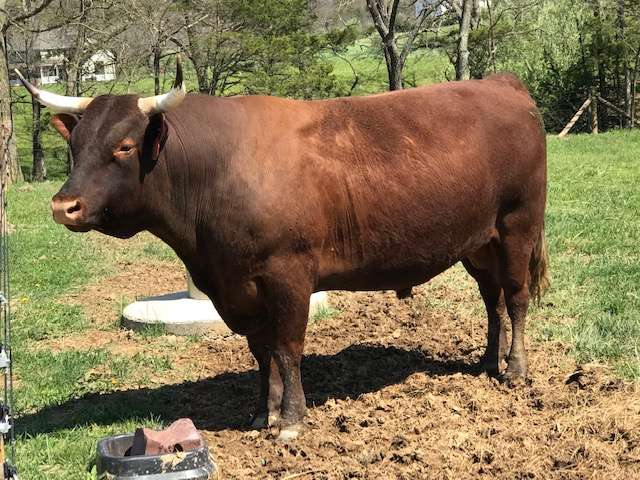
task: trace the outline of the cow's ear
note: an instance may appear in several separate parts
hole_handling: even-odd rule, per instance
[[[167,126],[163,113],[158,113],[153,115],[149,118],[149,122],[145,132],[143,148],[143,160],[148,167],[152,167],[157,160],[167,138]]]
[[[71,114],[63,113],[52,115],[51,120],[51,124],[66,141],[69,142],[73,128],[75,127],[79,120],[77,116]]]

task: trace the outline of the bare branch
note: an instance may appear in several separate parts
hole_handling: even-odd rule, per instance
[[[393,0],[393,3],[391,7],[391,12],[389,16],[388,26],[388,30],[392,35],[395,30],[395,25],[398,11],[399,1],[401,0]]]
[[[445,2],[445,0],[441,0],[429,6],[429,8],[423,8],[418,17],[403,46],[401,54],[401,62],[404,64],[413,47],[413,44],[417,35],[422,31],[425,20],[430,16],[437,11],[440,6]]]
[[[7,15],[8,21],[2,27],[2,31],[5,32],[10,25],[14,25],[19,24],[24,21],[36,15],[46,8],[54,0],[43,0],[38,6],[31,10],[17,16],[10,18],[6,10],[2,10],[5,15]]]
[[[375,0],[367,0],[367,6],[372,17],[375,26],[379,33],[382,38],[386,38],[389,33],[388,27],[382,17],[380,6],[379,2]]]

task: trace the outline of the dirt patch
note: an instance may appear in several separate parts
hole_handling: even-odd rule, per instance
[[[118,322],[120,310],[130,302],[143,297],[184,290],[186,289],[186,277],[184,269],[178,264],[163,262],[133,262],[120,261],[116,268],[118,273],[89,284],[78,291],[65,296],[61,301],[70,304],[83,306],[88,319],[96,326],[111,326]]]
[[[308,432],[291,446],[276,444],[272,432],[241,431],[236,427],[204,431],[225,478],[285,478],[297,474],[306,479],[377,478],[385,479],[448,478],[637,478],[640,474],[640,400],[636,386],[617,380],[604,365],[588,365],[577,368],[566,355],[562,344],[530,345],[531,376],[527,384],[511,389],[475,370],[475,364],[485,344],[482,316],[472,319],[460,312],[470,310],[468,305],[457,308],[454,300],[469,300],[476,295],[461,285],[447,291],[444,283],[419,288],[413,300],[398,301],[392,293],[332,293],[332,301],[342,312],[336,317],[310,327],[303,375],[309,408]],[[430,306],[448,294],[451,310]],[[207,429],[206,412],[199,422]]]
[[[117,267],[118,274],[99,279],[63,297],[60,302],[80,306],[93,327],[88,330],[58,338],[47,339],[33,343],[36,350],[44,349],[55,352],[66,350],[86,350],[102,348],[118,354],[134,354],[147,348],[153,348],[154,341],[119,328],[121,310],[128,304],[137,299],[186,289],[186,277],[184,269],[179,263],[159,262],[139,262],[119,261]]]
[[[163,419],[189,415],[204,432],[223,478],[379,479],[542,478],[572,479],[593,478],[640,478],[640,397],[637,386],[620,381],[603,365],[576,366],[561,343],[530,343],[530,379],[523,385],[510,389],[474,368],[485,344],[485,315],[475,287],[458,268],[417,289],[413,299],[398,301],[393,293],[331,293],[332,304],[340,313],[309,327],[302,373],[308,404],[308,431],[293,445],[276,444],[273,432],[245,429],[257,391],[257,372],[244,340],[236,336],[182,342],[175,349],[163,347],[169,336],[150,340],[122,332],[95,332],[93,346],[100,335],[112,351],[128,355],[138,351],[166,353],[172,362],[172,370],[156,374],[149,381],[159,398],[170,397],[176,409]],[[94,307],[102,302],[113,305],[113,290],[135,295],[157,294],[183,285],[182,272],[127,265],[121,275],[77,298],[93,318],[104,318],[106,309]],[[138,392],[113,393],[111,401],[136,401]],[[118,344],[131,345],[131,350],[122,349]],[[169,282],[157,280],[163,274]]]

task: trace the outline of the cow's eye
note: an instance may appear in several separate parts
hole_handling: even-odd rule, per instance
[[[122,152],[127,153],[129,152],[135,148],[131,145],[125,145],[127,144],[119,146],[119,151]]]

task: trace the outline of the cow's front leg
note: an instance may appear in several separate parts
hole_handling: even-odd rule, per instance
[[[303,348],[303,338],[296,339],[288,338],[279,341],[274,352],[274,357],[284,386],[281,408],[281,428],[278,440],[287,441],[295,439],[303,430],[303,421],[306,411],[306,402],[301,380],[300,368]]]
[[[270,427],[278,424],[280,417],[280,413],[283,391],[283,385],[279,370],[273,356],[273,331],[264,331],[259,333],[248,336],[249,347],[257,362],[259,367],[261,380],[260,387],[260,394],[256,410],[251,421],[252,428],[259,429]]]
[[[280,374],[283,386],[280,421],[281,429],[278,440],[287,441],[295,439],[303,430],[303,421],[306,410],[306,403],[302,385],[300,369],[304,345],[304,341],[308,318],[310,296],[312,292],[312,285],[310,269],[305,268],[306,262],[301,258],[271,264],[270,276],[264,279],[269,304],[270,322],[274,332],[273,345],[273,358]]]

